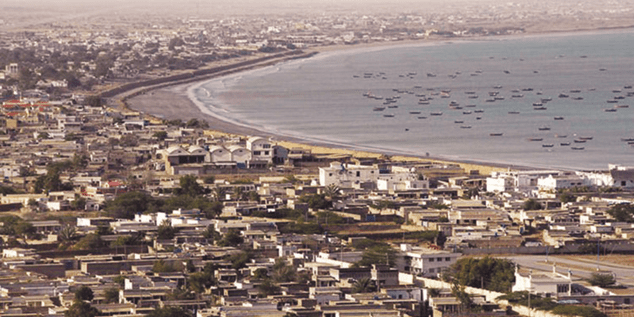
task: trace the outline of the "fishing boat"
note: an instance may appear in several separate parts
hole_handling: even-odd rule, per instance
[[[591,140],[594,138],[591,136],[585,136],[587,137],[582,136],[578,138],[581,140]]]
[[[466,115],[473,113],[470,111],[463,111],[463,114]]]
[[[488,135],[493,136],[503,136],[503,133],[491,133]]]
[[[422,112],[420,111],[411,111],[408,113],[413,114],[419,114]]]
[[[554,144],[542,144],[542,147],[546,148],[550,148],[554,147]]]
[[[460,120],[455,120],[454,123],[459,124],[461,124],[465,122],[461,120]]]
[[[520,114],[520,112],[516,111],[509,111],[508,114]]]
[[[477,99],[478,97],[478,95],[469,95],[468,98],[471,99]]]
[[[430,115],[435,116],[440,116],[444,113],[440,112],[431,112]]]
[[[618,110],[615,108],[607,108],[603,110],[605,111],[603,112],[615,112]]]
[[[476,113],[484,113],[484,110],[482,109],[477,109],[473,111]]]
[[[570,146],[570,142],[563,142],[559,144],[561,145],[559,146]]]
[[[558,116],[560,117],[554,117],[554,120],[564,120],[564,117]]]
[[[385,114],[382,116],[390,118],[392,117],[396,117],[395,116],[394,114]]]
[[[385,110],[385,107],[375,107],[374,106],[373,111],[381,111]]]
[[[528,141],[535,142],[539,142],[543,141],[543,138],[529,138]]]
[[[574,142],[575,143],[586,143],[586,140],[579,139],[575,139]]]
[[[459,128],[464,129],[469,129],[472,127],[469,125],[463,125]]]
[[[583,150],[586,148],[582,147],[571,147],[572,150]]]
[[[551,128],[546,126],[545,126],[538,127],[538,130],[541,131],[549,131],[550,129]]]
[[[416,118],[420,119],[425,119],[428,117],[422,116],[420,116]]]
[[[547,110],[547,108],[545,107],[534,107],[533,110]]]
[[[615,108],[629,108],[629,105],[616,105]]]
[[[619,101],[615,100],[607,100],[607,103],[616,103]]]
[[[557,97],[562,98],[568,98],[569,96],[569,95],[562,93]]]

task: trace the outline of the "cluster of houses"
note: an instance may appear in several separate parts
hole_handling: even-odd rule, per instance
[[[459,312],[461,303],[437,279],[464,254],[581,252],[597,241],[614,252],[632,251],[633,224],[616,221],[608,212],[614,205],[631,203],[634,169],[615,165],[602,172],[516,171],[419,159],[392,161],[387,158],[357,158],[340,154],[313,154],[309,149],[285,147],[268,138],[220,136],[196,127],[170,126],[137,113],[89,106],[80,101],[41,102],[29,99],[4,102],[1,111],[7,122],[2,140],[0,167],[5,187],[11,187],[24,193],[7,193],[0,198],[0,212],[26,211],[49,215],[72,210],[79,199],[85,201],[81,208],[92,216],[80,216],[73,225],[55,220],[27,220],[38,235],[27,237],[2,236],[3,241],[14,241],[4,248],[0,276],[0,306],[4,315],[61,316],[73,304],[73,291],[87,285],[96,293],[91,303],[105,315],[143,315],[159,307],[179,306],[203,316],[284,316],[289,313],[299,316],[412,316]],[[184,175],[194,175],[207,193],[222,187],[222,196],[207,195],[223,204],[220,219],[209,219],[198,209],[135,215],[134,219],[116,219],[101,210],[104,203],[128,192],[141,190],[158,198],[171,195]],[[630,295],[616,295],[603,290],[586,287],[574,275],[538,273],[517,271],[515,288],[581,302],[609,298],[621,305],[629,305]],[[326,194],[332,206],[327,209],[356,231],[344,233],[347,239],[337,238],[337,232],[315,234],[289,233],[288,227],[297,220],[274,216],[288,207],[300,212],[308,220],[327,210],[313,209],[302,197]],[[365,239],[393,241],[393,265],[356,266],[365,252],[355,247],[355,242]],[[72,161],[84,162],[59,174],[61,182],[71,184],[66,190],[32,193],[33,186],[51,164]],[[272,277],[280,261],[307,279],[281,282],[273,293],[262,295],[262,271]],[[186,289],[192,274],[204,272],[211,264],[214,283],[192,296],[175,297],[174,289]],[[89,250],[58,249],[71,226],[77,238],[99,234],[102,245]],[[243,247],[221,246],[219,241],[230,233],[239,235]],[[422,232],[437,232],[432,241],[421,242],[410,235]],[[234,263],[245,247],[254,252],[242,266]],[[485,294],[477,303],[489,308],[497,307],[492,297]],[[159,239],[162,226],[176,229],[173,237]],[[372,287],[359,293],[357,285],[367,279]],[[179,269],[157,272],[156,262]],[[242,199],[239,192],[257,192],[254,199]],[[119,291],[116,299],[106,293],[115,288]],[[528,199],[533,200],[537,208],[525,208]]]

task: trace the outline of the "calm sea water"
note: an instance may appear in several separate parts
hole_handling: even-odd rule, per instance
[[[438,156],[447,158],[546,167],[578,169],[607,169],[607,163],[634,165],[634,147],[622,139],[634,138],[634,96],[634,89],[629,85],[634,85],[634,31],[622,31],[488,40],[447,42],[437,45],[422,44],[318,54],[315,58],[300,60],[201,83],[190,88],[189,96],[208,112],[229,121],[284,135],[353,146],[364,149],[377,149],[410,154]],[[396,103],[388,104],[399,108],[387,108],[386,98],[396,96]],[[384,111],[374,111],[376,107],[385,107]],[[427,98],[429,105],[419,100]],[[382,98],[369,98],[363,94]]]

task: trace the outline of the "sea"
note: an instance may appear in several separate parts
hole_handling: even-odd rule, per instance
[[[522,166],[571,170],[606,170],[609,164],[634,165],[634,29],[530,36],[476,38],[471,40],[424,41],[386,46],[355,48],[320,53],[311,58],[294,60],[271,66],[198,83],[188,88],[188,96],[205,112],[223,120],[281,136],[299,138],[310,144],[326,144],[387,153]]]

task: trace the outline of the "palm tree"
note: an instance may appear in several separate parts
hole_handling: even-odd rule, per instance
[[[241,201],[244,196],[245,193],[243,188],[241,187],[235,187],[234,190],[234,199],[238,201]]]
[[[330,184],[324,188],[324,192],[325,196],[331,198],[329,199],[333,199],[339,196],[339,194],[340,188],[335,184]]]
[[[212,193],[213,196],[215,201],[222,201],[225,199],[227,191],[227,188],[225,187],[215,186],[217,187],[213,188]]]
[[[77,234],[76,229],[74,226],[65,226],[59,231],[58,236],[59,241],[63,243],[68,243],[76,239],[77,238]]]
[[[279,282],[290,282],[295,280],[296,276],[296,272],[293,266],[284,265],[276,269],[273,273],[273,277],[274,281]]]
[[[352,293],[366,293],[371,291],[372,287],[371,283],[371,279],[367,277],[358,280],[354,282],[352,289]]]

